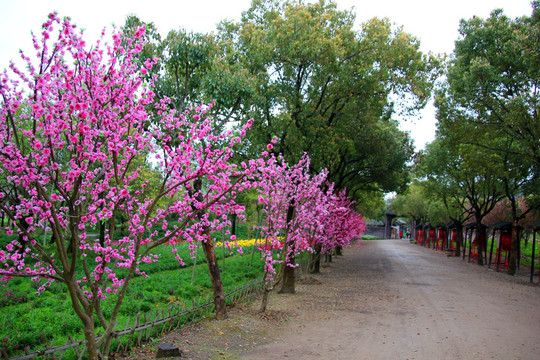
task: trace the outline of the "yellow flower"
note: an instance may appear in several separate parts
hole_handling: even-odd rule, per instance
[[[236,240],[235,242],[231,242],[228,244],[232,247],[242,247],[259,246],[264,244],[266,240],[262,239],[250,239],[248,240]],[[215,243],[215,247],[223,247],[223,242],[219,241]]]

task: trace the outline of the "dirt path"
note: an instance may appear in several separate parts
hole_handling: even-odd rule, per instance
[[[456,258],[449,258],[442,253],[416,246],[402,240],[361,242],[360,248],[348,249],[345,256],[339,259],[334,268],[319,277],[331,291],[319,297],[315,288],[300,285],[296,302],[297,309],[311,305],[320,311],[317,316],[303,311],[287,326],[286,341],[264,345],[244,355],[241,359],[280,359],[284,358],[305,359],[329,358],[342,359],[540,359],[540,288],[517,282],[505,274],[490,272]]]
[[[439,252],[414,245],[404,240],[385,240],[381,241],[362,241],[360,247],[352,246],[328,268],[322,268],[322,274],[314,276],[321,284],[298,284],[296,295],[272,295],[270,306],[275,312],[269,319],[261,319],[248,309],[232,309],[229,321],[200,324],[175,335],[176,342],[187,351],[183,358],[205,359],[335,359],[540,359],[540,287],[502,273],[496,273]],[[254,301],[253,308],[259,305]]]

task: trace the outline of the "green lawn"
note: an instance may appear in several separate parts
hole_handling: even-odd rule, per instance
[[[31,280],[26,278],[14,278],[7,286],[0,287],[0,349],[11,350],[7,353],[12,355],[28,346],[34,351],[55,340],[55,345],[64,344],[69,334],[76,339],[82,339],[82,328],[79,320],[72,310],[70,301],[61,284],[54,284],[39,296]],[[133,317],[137,312],[149,313],[161,308],[167,308],[172,304],[191,304],[192,299],[209,294],[212,290],[211,283],[202,249],[197,254],[196,268],[186,244],[177,245],[179,255],[184,259],[185,266],[181,269],[169,245],[158,248],[155,253],[160,256],[160,261],[150,264],[141,264],[140,269],[150,276],[146,278],[139,276],[134,278],[129,287],[128,294],[124,300],[120,313],[118,329],[122,328],[129,317]],[[251,248],[244,248],[244,255],[216,248],[216,252],[222,272],[222,280],[227,292],[255,279],[262,278],[263,263],[256,254],[252,263]],[[103,304],[104,312],[108,312],[116,297],[113,293]]]

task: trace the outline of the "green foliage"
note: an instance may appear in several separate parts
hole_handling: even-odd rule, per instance
[[[428,211],[429,201],[422,185],[417,180],[411,184],[406,192],[397,195],[390,207],[396,214],[403,216],[416,221],[420,223],[428,221]]]
[[[446,209],[444,202],[439,199],[432,199],[428,205],[428,218],[431,225],[436,226],[444,226],[450,222],[450,218],[448,214],[447,207]]]
[[[146,26],[148,42],[140,56],[141,64],[147,57],[158,57],[162,60],[150,70],[148,76],[159,75],[155,83],[159,98],[167,96],[174,100],[171,105],[182,112],[190,104],[217,102],[211,111],[214,116],[216,128],[221,128],[227,122],[245,119],[245,111],[243,105],[254,93],[255,83],[246,68],[242,67],[233,45],[234,39],[226,36],[193,32],[189,32],[182,28],[170,30],[166,37],[162,40],[157,32],[153,23],[146,23],[135,16],[128,16],[125,26],[130,32],[142,25]],[[224,22],[221,27],[226,27]]]
[[[462,224],[470,217],[474,216],[475,221],[479,223],[495,206],[503,198],[504,190],[503,184],[500,180],[503,175],[503,169],[499,154],[491,152],[484,148],[476,148],[467,144],[454,144],[453,140],[439,135],[435,141],[427,146],[426,150],[418,163],[419,173],[426,177],[426,188],[432,197],[436,197],[444,203],[449,217],[453,222]]]
[[[338,10],[335,1],[308,3],[301,1],[254,1],[238,24],[226,24],[221,28],[226,38],[237,39],[236,48],[239,59],[257,83],[257,93],[249,104],[249,115],[254,118],[253,130],[247,134],[252,144],[252,153],[258,153],[274,135],[279,139],[273,151],[283,153],[289,161],[297,161],[305,151],[311,155],[313,171],[328,168],[330,180],[340,189],[347,188],[350,195],[360,200],[363,191],[392,191],[404,186],[407,181],[407,163],[413,152],[411,140],[402,132],[391,118],[399,109],[408,114],[413,113],[424,105],[429,96],[438,59],[420,53],[418,40],[398,29],[394,29],[388,20],[373,19],[363,25],[362,31],[353,30],[354,16],[352,12]]]
[[[460,22],[461,37],[456,43],[454,54],[447,71],[447,82],[437,93],[436,102],[439,124],[438,137],[445,139],[446,145],[457,149],[462,171],[470,177],[475,174],[491,172],[507,189],[506,196],[511,198],[517,194],[529,196],[533,207],[538,207],[539,188],[538,183],[538,169],[540,165],[540,120],[538,113],[539,94],[536,90],[539,84],[537,55],[538,43],[536,35],[540,33],[540,2],[534,0],[532,16],[510,19],[500,10],[494,10],[487,19],[476,17]]]
[[[380,240],[381,238],[376,236],[370,235],[364,235],[360,238],[363,240]]]
[[[20,350],[27,346],[38,349],[55,339],[55,345],[64,344],[69,334],[77,339],[82,338],[82,327],[78,318],[73,312],[70,301],[66,296],[64,288],[58,284],[54,284],[42,294],[38,296],[31,280],[26,278],[17,278],[9,282],[9,288],[4,287],[0,288],[0,295],[5,295],[0,303],[0,348]],[[148,277],[138,276],[133,279],[120,311],[119,326],[123,326],[129,317],[141,312],[146,313],[175,304],[191,304],[191,300],[212,293],[212,287],[202,250],[198,256],[194,282],[191,282],[193,261],[190,257],[190,251],[185,244],[177,244],[178,254],[185,258],[186,266],[181,268],[171,252],[171,247],[161,247],[155,254],[160,256],[160,262],[142,265],[141,270],[145,271]],[[263,264],[259,258],[250,267],[251,255],[240,256],[234,251],[226,251],[225,267],[222,271],[222,278],[226,292],[261,277]],[[111,307],[115,302],[116,294],[110,294],[103,304],[104,314],[107,318]],[[223,253],[217,249],[218,260]],[[250,248],[245,248],[245,253],[250,254]]]
[[[383,220],[385,219],[386,209],[386,204],[384,200],[384,194],[380,192],[376,191],[365,191],[361,192],[357,192],[356,197],[357,204],[355,208],[356,211],[364,216],[366,219]]]
[[[187,32],[183,29],[178,30],[171,30],[162,43],[164,57],[163,62],[165,73],[159,78],[159,90],[162,94],[175,99],[175,106],[178,111],[184,111],[187,103],[195,103],[200,99],[202,80],[206,71],[210,68],[217,53],[217,48],[213,36],[200,33]]]
[[[393,26],[388,19],[373,19],[363,24],[360,31],[354,30],[354,12],[338,10],[335,2],[326,0],[317,2],[263,0],[254,1],[238,23],[225,21],[219,24],[217,35],[186,32],[182,29],[170,31],[164,40],[157,36],[153,23],[145,24],[134,16],[127,18],[126,27],[130,30],[146,24],[148,41],[144,56],[159,56],[163,61],[150,70],[152,74],[159,74],[157,85],[160,96],[173,96],[175,108],[183,109],[187,103],[217,100],[213,110],[218,128],[231,121],[254,119],[253,127],[248,133],[248,140],[239,151],[241,157],[249,157],[260,152],[273,136],[279,139],[273,151],[283,153],[288,161],[297,161],[305,151],[310,154],[312,171],[318,172],[324,168],[329,169],[329,179],[334,182],[339,190],[347,188],[350,196],[359,201],[364,209],[371,209],[371,199],[366,194],[402,190],[408,181],[409,161],[414,151],[412,141],[406,133],[400,131],[393,115],[413,116],[429,99],[434,80],[438,74],[439,58],[421,53],[418,39]]]
[[[538,38],[532,41],[531,37],[539,33],[540,2],[533,1],[533,16],[511,19],[504,15],[502,9],[494,10],[487,19],[476,17],[461,21],[459,30],[461,35],[447,70],[447,82],[437,91],[436,104],[439,123],[437,136],[440,141],[430,152],[433,159],[448,158],[450,166],[445,170],[430,168],[435,181],[442,179],[453,195],[454,203],[458,203],[473,216],[477,225],[491,212],[502,198],[506,197],[510,203],[513,222],[517,222],[539,205],[538,169],[540,164],[540,119],[538,115],[539,94],[537,90],[539,83],[537,61]],[[513,239],[508,273],[515,273],[518,254],[518,241]],[[520,204],[527,202],[530,207],[523,212]],[[461,201],[456,195],[461,193]]]
[[[21,350],[27,346],[34,348],[50,342],[54,339],[65,341],[68,335],[73,335],[80,334],[82,330],[80,321],[71,309],[71,304],[64,294],[61,296],[56,296],[50,293],[45,293],[34,300],[3,308],[0,318],[0,337],[2,340],[0,347],[8,349],[17,349]]]
[[[445,218],[455,223],[462,224],[471,217],[468,204],[466,189],[460,179],[462,168],[461,158],[445,140],[438,138],[431,143],[427,145],[425,150],[417,157],[415,165],[417,174],[420,178],[425,179],[422,183],[422,187],[425,193],[425,197],[439,204],[431,208],[431,215],[435,211],[440,219],[430,220],[435,223],[442,223]],[[430,205],[427,206],[428,218],[430,215]],[[445,211],[441,211],[441,203],[444,205]]]
[[[532,55],[538,48],[538,41],[531,39],[539,33],[540,2],[534,0],[532,16],[513,19],[506,17],[501,10],[494,10],[487,19],[476,17],[461,21],[459,30],[461,35],[447,69],[447,82],[437,91],[436,100],[438,126],[437,139],[427,147],[425,156],[419,158],[419,173],[426,177],[430,192],[439,196],[443,200],[452,221],[462,224],[472,215],[476,223],[481,223],[505,196],[508,200],[511,219],[515,223],[540,206],[540,190],[538,172],[540,161],[540,120],[538,116],[539,94],[537,90],[539,85],[537,53]],[[508,273],[515,272],[518,253],[517,241],[513,241]]]
[[[539,34],[540,14],[540,2],[534,1],[532,16],[513,19],[506,17],[501,10],[494,10],[486,20],[479,17],[461,21],[460,28],[461,39],[457,41],[453,59],[448,70],[449,97],[455,107],[459,106],[467,112],[473,125],[482,133],[487,131],[491,134],[508,133],[515,141],[514,151],[540,164],[540,153],[538,142],[540,135],[540,119],[537,111],[539,96],[537,89],[539,80],[538,61],[538,37],[534,38],[535,34]],[[478,142],[498,151],[499,146],[492,146],[488,138]],[[460,132],[465,135],[470,126]]]

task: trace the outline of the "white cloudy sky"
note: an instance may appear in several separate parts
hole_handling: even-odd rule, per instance
[[[121,26],[128,14],[137,14],[143,21],[153,22],[161,33],[165,34],[171,29],[183,28],[200,32],[214,31],[216,23],[223,19],[238,20],[242,11],[247,10],[252,0],[154,0],[150,1],[134,0],[97,0],[89,1],[67,0],[0,0],[0,69],[7,68],[9,60],[18,58],[18,50],[22,49],[30,53],[32,49],[30,31],[38,32],[48,13],[55,10],[62,16],[70,16],[79,27],[85,28],[90,40],[97,37],[102,28],[114,24]],[[387,17],[421,40],[423,51],[431,51],[437,53],[451,53],[458,34],[457,30],[460,19],[474,16],[487,17],[494,8],[503,8],[507,16],[514,17],[531,14],[530,0],[343,0],[336,0],[339,9],[350,9],[354,7],[358,24],[372,17]],[[433,140],[435,132],[435,118],[433,106],[428,106],[419,119],[402,123],[402,128],[411,131],[418,148],[423,148],[425,143]]]

